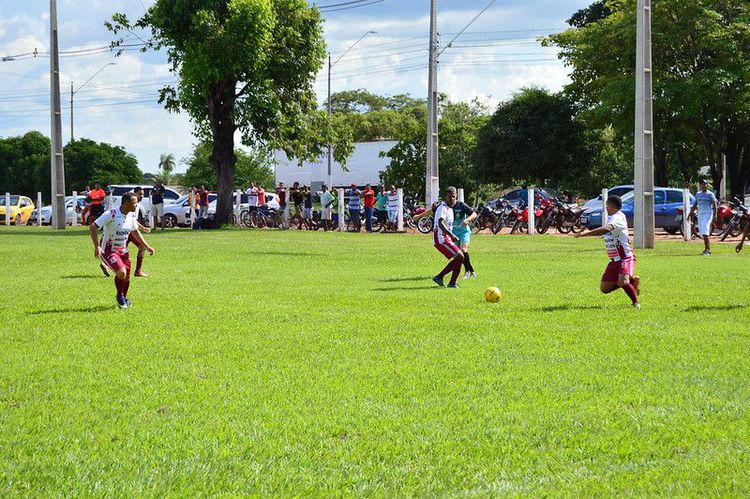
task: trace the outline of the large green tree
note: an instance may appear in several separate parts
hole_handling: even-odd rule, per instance
[[[116,14],[107,26],[116,33],[144,28],[152,32],[151,45],[157,49],[166,48],[172,71],[178,75],[178,85],[161,90],[161,101],[172,111],[186,110],[194,123],[200,139],[212,141],[210,160],[216,170],[218,198],[216,217],[219,222],[228,222],[232,210],[231,199],[236,161],[234,138],[238,131],[244,144],[250,147],[269,146],[282,149],[295,158],[311,158],[322,154],[322,144],[337,142],[336,129],[327,126],[325,113],[318,110],[312,85],[325,57],[320,11],[303,0],[157,0],[142,18],[132,24],[124,14]],[[340,143],[336,148],[337,159],[344,160],[352,148]],[[123,43],[121,38],[112,44],[117,46]]]
[[[700,144],[716,185],[722,179],[721,154],[727,154],[731,191],[737,195],[744,193],[750,163],[743,161],[750,139],[747,135],[750,97],[750,3],[733,0],[660,0],[652,5],[653,30],[654,86],[655,177],[658,184],[667,183],[670,171],[688,173],[695,170],[694,165],[683,163],[696,161],[695,146]],[[571,83],[565,90],[582,109],[581,117],[593,128],[602,129],[611,126],[624,142],[632,142],[634,124],[636,0],[608,0],[603,5],[597,1],[589,11],[571,19],[572,29],[550,37],[545,43],[560,47],[560,56],[572,68]],[[683,179],[672,179],[676,183]]]
[[[579,185],[577,179],[590,170],[590,157],[586,147],[585,128],[575,117],[576,111],[570,100],[559,94],[550,94],[547,90],[536,88],[525,88],[514,95],[509,101],[501,103],[487,125],[480,133],[476,151],[476,162],[478,178],[483,182],[502,184],[533,183],[541,186],[570,187]]]

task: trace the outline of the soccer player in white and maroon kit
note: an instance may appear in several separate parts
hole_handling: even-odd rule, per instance
[[[136,213],[138,201],[135,193],[129,192],[123,195],[120,208],[107,211],[97,218],[90,226],[90,234],[94,247],[94,254],[96,258],[101,258],[107,266],[115,272],[115,285],[117,292],[117,303],[120,308],[128,308],[130,303],[127,297],[130,281],[130,272],[131,264],[127,246],[128,240],[131,234],[136,245],[144,247],[153,256],[154,251],[142,238],[138,230],[138,223]],[[100,228],[104,231],[100,243],[97,232]]]
[[[448,273],[452,273],[450,282],[448,288],[458,288],[457,281],[464,260],[464,256],[460,249],[454,244],[459,240],[452,232],[452,228],[454,220],[453,206],[456,204],[457,196],[457,190],[453,187],[448,187],[444,198],[444,202],[439,204],[434,211],[433,243],[436,249],[447,258],[451,260],[445,268],[437,275],[432,278],[439,286],[444,286],[444,278]]]
[[[583,234],[578,234],[574,237],[587,237],[604,236],[608,255],[610,261],[602,277],[600,288],[603,294],[608,294],[621,287],[631,300],[634,308],[640,308],[639,296],[639,277],[635,275],[636,260],[629,236],[626,216],[621,210],[622,202],[619,196],[612,196],[607,199],[606,210],[608,216],[606,224],[602,227]]]

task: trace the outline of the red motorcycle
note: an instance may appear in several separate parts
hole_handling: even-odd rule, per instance
[[[734,213],[731,207],[726,204],[721,203],[719,206],[717,218],[717,221],[713,228],[712,233],[713,236],[721,236],[729,226],[734,216]]]
[[[510,215],[515,217],[515,221],[511,230],[511,234],[515,234],[517,232],[528,232],[528,209],[523,203],[519,203],[519,205],[515,206],[512,214]],[[535,216],[539,217],[543,214],[543,210],[540,208],[535,208]]]
[[[555,220],[557,204],[557,200],[553,198],[548,199],[541,199],[538,207],[536,211],[537,212],[535,226],[537,233],[541,234],[545,234],[553,224]]]

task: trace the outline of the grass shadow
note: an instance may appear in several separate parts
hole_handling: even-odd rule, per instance
[[[580,311],[587,310],[601,310],[605,308],[601,305],[585,305],[563,304],[563,305],[550,306],[534,308],[529,309],[535,311],[550,312],[563,311],[576,310]]]
[[[300,257],[319,256],[323,255],[320,253],[295,252],[270,251],[263,251],[265,252],[251,253],[255,256],[283,256]]]
[[[95,306],[76,308],[53,309],[41,310],[33,311],[28,313],[28,315],[41,315],[52,314],[75,313],[83,312],[88,313],[109,311],[114,310],[115,307],[112,305],[98,305],[100,306]]]
[[[443,289],[436,285],[427,285],[429,286],[409,287],[402,286],[398,287],[390,287],[372,288],[372,291],[382,292],[403,291],[420,291],[428,289]]]
[[[102,275],[86,274],[75,274],[73,275],[69,275],[59,277],[62,279],[100,279],[100,281],[103,277]]]
[[[413,276],[415,277],[392,278],[380,279],[377,281],[386,283],[391,282],[407,282],[429,280],[432,276]]]
[[[748,305],[742,304],[736,304],[734,305],[702,305],[692,306],[685,309],[684,312],[709,311],[728,311],[746,308],[748,307]]]

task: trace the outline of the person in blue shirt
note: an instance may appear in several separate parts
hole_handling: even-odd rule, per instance
[[[357,185],[353,183],[348,193],[349,197],[348,205],[349,209],[350,217],[353,227],[353,231],[360,232],[361,228],[361,220],[360,216],[361,204],[361,191],[357,187]]]
[[[704,241],[704,251],[701,255],[706,256],[711,254],[710,243],[710,237],[712,229],[716,222],[716,218],[718,213],[718,202],[714,193],[708,190],[708,183],[704,178],[699,181],[700,186],[700,190],[695,197],[695,202],[690,212],[690,218],[698,210],[698,222],[699,232]]]

